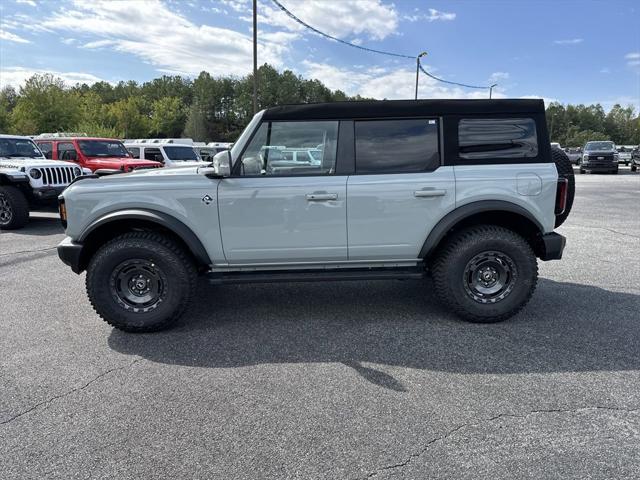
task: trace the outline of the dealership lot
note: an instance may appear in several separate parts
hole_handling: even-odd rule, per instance
[[[93,313],[84,293],[84,276],[76,276],[56,258],[55,246],[64,236],[55,214],[38,214],[24,230],[0,234],[0,478],[403,478],[640,477],[640,303],[640,176],[621,166],[620,175],[578,175],[574,211],[559,231],[569,239],[563,262],[540,263],[541,282],[530,304],[516,318],[498,325],[474,325],[461,322],[435,303],[428,281],[223,286],[200,285],[198,302],[174,330],[150,335],[132,335],[112,330]]]

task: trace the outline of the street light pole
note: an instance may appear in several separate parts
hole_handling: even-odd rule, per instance
[[[490,95],[489,97],[491,100],[492,96],[492,92],[493,88],[497,86],[497,83],[490,86]]]
[[[416,70],[415,91],[415,100],[419,99],[418,98],[418,88],[419,78],[420,62],[420,58],[427,55],[427,52],[421,52],[416,58]]]
[[[257,59],[257,0],[253,0],[253,110],[254,114],[257,113],[258,107],[257,102],[258,82]]]

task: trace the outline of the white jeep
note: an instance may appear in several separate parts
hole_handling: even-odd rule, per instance
[[[29,137],[6,135],[0,135],[0,230],[18,229],[26,225],[28,221],[30,210],[40,210],[55,207],[57,203],[57,197],[75,178],[80,176],[84,173],[79,166],[73,163],[46,159],[36,145]]]
[[[419,101],[370,101],[280,106],[257,113],[230,150],[218,153],[210,166],[152,170],[77,181],[60,197],[60,210],[68,237],[58,246],[59,257],[77,273],[85,271],[88,296],[97,313],[112,326],[130,332],[154,331],[173,324],[192,300],[199,274],[215,284],[263,282],[416,279],[431,275],[436,296],[462,318],[475,322],[496,322],[516,314],[532,296],[537,282],[537,260],[560,260],[566,240],[553,230],[567,218],[574,194],[574,173],[566,154],[550,145],[542,100],[423,100]],[[292,152],[313,152],[306,156],[285,156]]]

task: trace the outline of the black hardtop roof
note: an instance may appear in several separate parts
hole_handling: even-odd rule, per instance
[[[395,100],[351,101],[323,103],[295,104],[272,107],[265,110],[263,120],[287,120],[368,118],[430,116],[446,115],[497,114],[544,113],[544,103],[542,99],[493,99],[479,100],[440,99],[436,100]]]

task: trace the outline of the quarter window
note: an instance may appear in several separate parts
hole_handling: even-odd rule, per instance
[[[263,122],[243,154],[240,166],[240,175],[252,176],[257,175],[287,176],[294,175],[326,175],[334,173],[336,160],[338,121],[307,121],[287,122]],[[317,152],[315,156],[309,155],[309,151]]]
[[[476,160],[514,158],[529,158],[538,156],[538,149],[536,128],[534,120],[530,118],[493,118],[491,119],[462,119],[459,123],[459,155],[461,159]]]
[[[436,119],[408,119],[404,120],[385,120],[355,121],[356,173],[363,174],[386,173],[406,173],[433,170],[439,166],[440,160],[438,141],[438,125]]]

